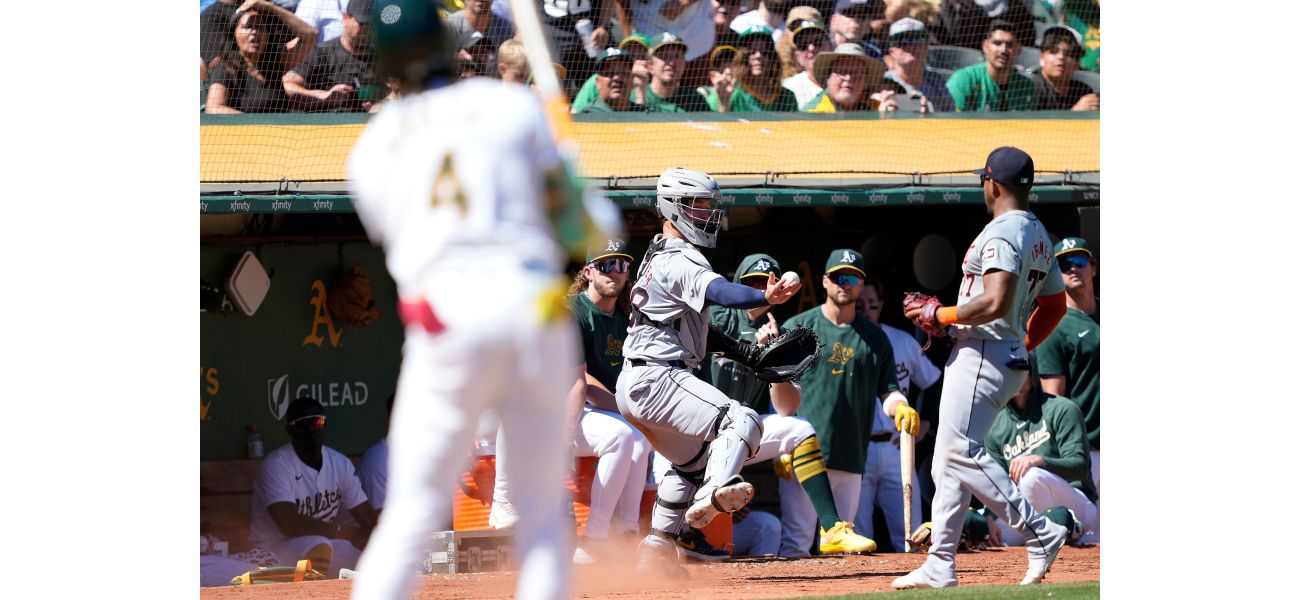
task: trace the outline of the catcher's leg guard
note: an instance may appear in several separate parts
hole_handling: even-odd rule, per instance
[[[694,492],[702,474],[681,473],[675,469],[668,469],[659,485],[651,517],[651,528],[670,536],[675,536],[681,531],[685,513],[692,501]]]
[[[762,423],[755,412],[732,400],[719,428],[720,434],[710,444],[704,482],[694,496],[695,502],[687,513],[687,519],[691,526],[701,528],[708,524],[719,512],[733,512],[746,505],[753,496],[753,487],[741,479],[738,474],[745,461],[754,456],[758,450],[762,435]]]

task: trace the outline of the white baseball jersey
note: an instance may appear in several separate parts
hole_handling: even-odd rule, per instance
[[[646,316],[667,327],[656,327],[651,325],[631,326],[623,347],[623,357],[658,360],[682,360],[692,369],[705,357],[708,314],[704,311],[706,287],[714,280],[723,277],[712,271],[709,262],[693,245],[676,238],[667,238],[664,250],[656,254],[649,264],[643,265],[631,291],[631,303]],[[664,237],[660,233],[652,244]]]
[[[291,444],[285,444],[268,454],[263,461],[254,484],[252,499],[252,517],[250,529],[250,541],[252,545],[266,547],[286,537],[276,526],[267,509],[270,504],[289,501],[295,505],[298,514],[322,521],[328,521],[337,517],[342,509],[351,510],[367,500],[351,462],[346,456],[328,447],[322,447],[322,468],[318,471],[299,460]]]
[[[370,502],[371,506],[377,510],[383,508],[386,490],[388,468],[388,441],[385,437],[365,452],[357,472],[363,490]]]
[[[1026,334],[1025,327],[1032,303],[1038,296],[1058,294],[1064,291],[1064,284],[1052,251],[1053,245],[1046,230],[1033,214],[1027,211],[1013,210],[998,217],[989,223],[969,247],[962,264],[963,278],[957,300],[958,306],[968,303],[970,299],[983,293],[982,275],[993,269],[1007,271],[1017,276],[1013,303],[1004,317],[981,325],[955,325],[958,339],[971,338],[1002,341],[1021,341]]]
[[[391,103],[373,117],[355,144],[347,167],[358,213],[372,242],[384,245],[388,269],[401,291],[421,283],[424,275],[447,263],[474,264],[476,258],[506,254],[529,263],[528,267],[558,273],[563,266],[562,252],[555,242],[542,202],[522,200],[544,197],[544,173],[562,165],[538,98],[528,88],[487,78],[477,78],[433,91],[413,95]]]
[[[913,336],[901,330],[881,323],[880,328],[886,333],[893,350],[900,393],[905,397],[909,396],[910,386],[914,383],[922,389],[928,388],[940,379],[942,373],[924,354],[920,345]],[[878,397],[872,434],[892,433],[897,430],[892,418],[886,415]],[[919,409],[919,403],[913,407]]]

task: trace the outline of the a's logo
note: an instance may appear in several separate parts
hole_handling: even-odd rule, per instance
[[[675,35],[669,32],[665,32],[663,35],[663,42],[671,42],[679,40]]]
[[[772,267],[771,263],[765,259],[761,259],[755,264],[754,269],[758,271],[771,271]]]
[[[268,407],[277,422],[282,420],[289,404],[291,399],[289,394],[288,375],[286,374],[274,380],[268,380]]]
[[[850,251],[843,251],[843,255],[840,261],[842,263],[850,263],[854,262],[854,258]]]
[[[853,359],[855,352],[853,348],[844,346],[837,342],[834,344],[831,355],[827,362],[831,364],[847,364]],[[836,372],[833,370],[833,374]]]
[[[313,296],[309,301],[315,308],[310,333],[303,341],[302,346],[314,345],[320,348],[323,344],[325,338],[318,333],[319,328],[324,324],[331,346],[336,347],[340,345],[341,331],[337,330],[327,307],[327,292],[322,280],[317,280],[312,283]]]
[[[1076,247],[1077,243],[1074,239],[1067,239],[1062,241],[1062,249],[1072,249]]]
[[[611,334],[607,334],[605,355],[610,356],[622,356],[622,353],[624,341],[623,339],[614,338]]]
[[[607,252],[618,252],[621,248],[621,244],[616,240],[609,240],[608,245],[606,249]]]
[[[392,25],[400,19],[402,11],[400,7],[396,5],[389,5],[382,10],[380,16],[381,22],[386,25]]]

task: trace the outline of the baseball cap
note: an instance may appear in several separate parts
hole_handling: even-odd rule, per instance
[[[1021,149],[1005,145],[994,150],[988,155],[985,167],[972,171],[972,173],[985,176],[1004,184],[1023,185],[1032,185],[1034,177],[1034,166],[1033,159]]]
[[[769,41],[773,41],[771,28],[764,25],[755,25],[747,28],[739,32],[738,43],[743,45],[746,37],[753,36],[765,36]]]
[[[373,0],[350,0],[347,5],[345,12],[352,17],[358,22],[364,25],[369,22],[371,10],[373,5]]]
[[[664,32],[652,38],[649,47],[651,55],[660,48],[664,46],[671,45],[681,46],[684,51],[689,51],[688,45],[678,36],[670,32]]]
[[[867,66],[867,73],[866,80],[869,84],[880,80],[885,70],[884,64],[878,60],[869,56],[866,50],[859,44],[849,42],[838,45],[833,52],[824,52],[817,54],[814,60],[813,72],[814,78],[819,85],[825,86],[831,65],[837,57],[851,57],[859,60]]]
[[[626,37],[618,43],[618,48],[625,50],[629,44],[638,44],[646,48],[648,52],[652,48],[653,40],[649,35],[642,33],[635,33]]]
[[[1068,237],[1060,240],[1054,247],[1054,256],[1058,257],[1064,254],[1079,252],[1083,253],[1091,258],[1093,254],[1089,247],[1087,241],[1079,237]]]
[[[753,276],[762,276],[766,277],[769,273],[778,275],[779,276],[781,272],[779,264],[774,258],[767,254],[759,253],[746,256],[742,259],[738,268],[733,278],[733,283],[739,283],[743,278]]]
[[[598,53],[594,60],[597,67],[610,60],[621,60],[630,62],[633,60],[631,55],[624,49],[610,47],[605,49]]]
[[[625,258],[630,261],[635,260],[633,256],[626,251],[626,242],[620,239],[615,238],[611,238],[600,241],[589,246],[586,256],[586,263],[589,264],[596,261],[607,258],[618,257]]]
[[[870,10],[881,8],[874,5],[879,4],[880,0],[837,0],[834,11],[835,13],[844,14],[847,10],[859,11],[865,8]]]
[[[811,19],[805,19],[796,21],[789,26],[790,35],[795,36],[807,29],[815,29],[820,31],[824,34],[828,32],[824,23],[819,19],[815,20]]]
[[[899,20],[890,25],[888,39],[892,45],[896,40],[900,42],[909,41],[924,41],[928,40],[928,33],[924,24],[920,21],[914,18],[906,17]]]
[[[483,33],[475,30],[469,30],[460,37],[459,44],[459,48],[466,50],[475,46],[486,39]]]
[[[804,5],[792,7],[788,12],[786,19],[786,30],[793,31],[797,22],[804,21],[809,21],[824,22],[824,19],[819,10],[811,6]]]
[[[720,60],[729,63],[733,60],[735,55],[739,51],[736,47],[729,45],[719,45],[712,50],[709,55],[709,65],[716,66]]]
[[[286,424],[307,416],[325,416],[323,406],[315,399],[307,396],[303,396],[292,401],[285,412],[284,421]]]
[[[1040,39],[1040,46],[1041,44],[1041,40],[1045,40],[1048,34],[1056,30],[1060,30],[1069,33],[1076,41],[1079,46],[1083,46],[1083,38],[1079,31],[1066,25],[1060,24],[1052,25],[1043,30]]]
[[[847,269],[851,269],[857,272],[861,276],[865,277],[865,263],[862,254],[854,250],[848,249],[838,249],[831,252],[825,267],[825,273],[828,275],[836,271]]]

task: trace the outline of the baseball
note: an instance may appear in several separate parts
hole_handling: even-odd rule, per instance
[[[782,274],[781,279],[787,286],[799,282],[800,278],[795,272],[791,271],[787,271]]]

